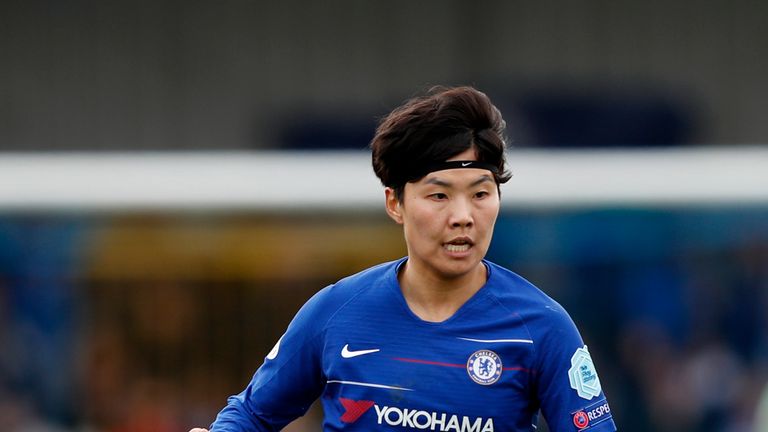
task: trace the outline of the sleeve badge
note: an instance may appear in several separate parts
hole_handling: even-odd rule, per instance
[[[589,400],[600,395],[601,391],[601,386],[596,369],[589,353],[586,345],[576,350],[571,359],[571,367],[568,372],[570,385],[577,393],[583,399]]]

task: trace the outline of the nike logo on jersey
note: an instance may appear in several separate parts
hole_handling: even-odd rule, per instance
[[[351,358],[363,355],[374,353],[380,351],[380,349],[375,349],[361,350],[351,351],[348,347],[348,343],[342,348],[341,355],[344,358]]]

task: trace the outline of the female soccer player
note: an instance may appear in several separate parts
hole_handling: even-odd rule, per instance
[[[231,397],[210,428],[213,432],[278,430],[305,413],[315,399],[321,398],[324,414],[323,431],[425,430],[446,432],[535,431],[540,411],[553,431],[615,431],[615,426],[590,354],[572,320],[561,306],[522,277],[485,259],[500,206],[500,185],[511,177],[505,167],[504,120],[486,95],[470,87],[437,88],[398,107],[381,122],[371,143],[374,171],[384,185],[386,213],[403,228],[408,255],[348,277],[318,292],[302,307],[242,393]]]

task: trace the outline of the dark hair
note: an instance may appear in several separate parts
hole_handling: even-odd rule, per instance
[[[373,169],[384,186],[393,188],[398,199],[402,200],[405,183],[417,181],[425,176],[423,167],[444,161],[472,147],[476,149],[478,161],[495,166],[494,175],[497,184],[505,183],[512,176],[505,168],[505,123],[499,111],[485,94],[471,87],[433,87],[425,95],[411,98],[382,119],[371,142]]]

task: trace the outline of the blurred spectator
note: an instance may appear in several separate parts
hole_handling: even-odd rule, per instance
[[[52,218],[0,218],[0,382],[0,417],[10,431],[55,431],[64,425],[98,431],[153,430],[184,430],[188,425],[208,423],[229,394],[236,392],[274,342],[296,306],[334,274],[350,271],[347,255],[355,239],[377,238],[383,224],[355,225],[355,235],[337,245],[330,242],[326,227],[283,238],[279,254],[321,253],[324,271],[321,276],[265,266],[256,273],[246,263],[264,256],[263,245],[241,239],[262,239],[273,222],[258,220],[258,235],[239,235],[237,229],[223,229],[231,220],[212,218],[207,229],[178,236],[178,220],[170,219],[153,227],[154,236],[109,236],[110,218],[94,219],[87,224]],[[584,337],[601,369],[614,414],[624,432],[766,432],[765,419],[756,420],[755,412],[768,374],[768,209],[745,210],[631,210],[501,214],[490,258],[512,265],[567,306],[577,320],[584,323]],[[115,260],[96,262],[129,268],[134,272],[96,278],[79,255],[102,256],[109,250]],[[129,259],[163,243],[163,265],[137,265]],[[316,411],[290,427],[294,431],[317,430],[319,416]],[[185,278],[162,272],[169,268],[194,270]],[[199,241],[210,242],[203,255],[190,254]],[[393,247],[385,253],[395,256],[402,251]],[[229,242],[237,248],[219,248]],[[125,252],[138,244],[138,252]]]
[[[7,377],[30,398],[22,406],[64,424],[70,424],[75,420],[76,400],[73,395],[75,376],[70,372],[76,369],[73,363],[74,351],[77,346],[74,317],[77,310],[73,285],[74,273],[78,268],[76,240],[80,239],[77,223],[66,218],[58,219],[37,217],[0,220],[0,289],[7,304],[8,313],[4,315],[9,331],[4,337],[11,340],[3,355]]]

